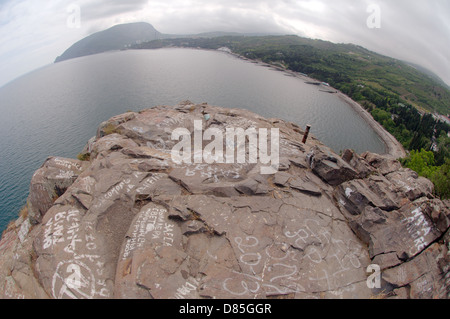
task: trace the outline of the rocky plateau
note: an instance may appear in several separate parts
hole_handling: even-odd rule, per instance
[[[433,197],[433,183],[401,165],[393,156],[369,153],[358,154],[346,149],[340,156],[311,135],[303,144],[304,129],[292,123],[277,119],[267,119],[245,110],[229,109],[186,101],[174,106],[161,106],[115,116],[99,126],[96,136],[89,140],[80,157],[85,161],[50,156],[32,178],[26,210],[3,233],[0,243],[0,298],[118,298],[192,299],[211,298],[223,299],[270,298],[347,298],[446,299],[450,297],[450,202]],[[228,163],[176,163],[170,153],[178,141],[170,138],[175,128],[184,128],[193,133],[195,120],[202,121],[202,129],[213,128],[225,132],[226,128],[279,128],[279,162],[276,172],[263,175],[260,162]],[[224,146],[238,147],[235,141],[224,140]],[[211,142],[203,140],[203,148]]]

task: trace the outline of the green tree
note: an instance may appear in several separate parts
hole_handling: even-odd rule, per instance
[[[443,199],[449,199],[450,197],[450,158],[448,158],[445,163],[445,164],[441,166],[434,172],[430,178],[430,180],[434,183],[435,187],[435,191],[436,195]]]
[[[440,135],[439,136],[436,141],[437,148],[437,152],[435,153],[435,157],[437,165],[443,165],[448,157],[449,159],[450,157],[450,137],[447,136],[446,132],[442,130]]]
[[[450,198],[450,158],[447,158],[445,162],[442,166],[435,166],[435,162],[434,153],[431,151],[425,151],[423,148],[419,151],[415,150],[411,151],[410,156],[407,158],[401,160],[403,166],[407,167],[417,172],[421,176],[425,177],[431,180],[435,187],[435,195],[443,199],[447,199]]]
[[[435,161],[433,152],[422,149],[419,151],[415,150],[411,151],[409,158],[406,161],[405,166],[415,171],[420,175],[428,178],[438,169],[435,166]]]
[[[392,118],[390,113],[383,110],[379,108],[375,108],[374,110],[373,108],[372,114],[373,118],[380,123],[382,123],[387,120]]]

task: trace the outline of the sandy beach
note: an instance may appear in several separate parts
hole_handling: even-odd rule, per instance
[[[397,141],[395,137],[386,130],[381,124],[374,120],[371,114],[367,111],[358,103],[346,95],[339,91],[336,92],[337,96],[344,101],[356,111],[366,122],[380,137],[383,141],[386,146],[386,153],[397,159],[406,157],[407,153],[400,142]]]

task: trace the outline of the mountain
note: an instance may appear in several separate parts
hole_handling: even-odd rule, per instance
[[[448,89],[450,89],[450,85],[449,85],[445,82],[436,74],[432,71],[418,64],[412,63],[413,62],[404,61],[404,62],[417,70],[422,73],[429,76],[431,79],[439,83],[444,87]]]
[[[60,56],[55,59],[55,63],[75,58],[104,52],[124,49],[134,45],[160,39],[191,38],[211,38],[223,36],[262,36],[273,35],[266,33],[247,33],[225,32],[208,32],[196,34],[163,34],[156,30],[151,24],[143,22],[137,22],[139,23],[120,24],[103,31],[98,32],[88,36],[77,42],[70,47]]]
[[[162,37],[164,36],[150,24],[143,22],[133,23],[117,25],[106,30],[95,33],[75,43],[60,56],[56,58],[55,63],[70,59],[104,52],[114,50],[119,50],[127,47],[127,46],[142,42],[151,41]]]

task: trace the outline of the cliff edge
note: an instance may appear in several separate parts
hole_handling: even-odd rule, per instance
[[[340,157],[311,135],[303,144],[304,130],[294,124],[276,119],[266,119],[245,110],[221,108],[204,104],[196,105],[187,101],[175,106],[162,106],[116,116],[101,124],[95,137],[88,142],[80,157],[86,161],[54,157],[49,157],[32,178],[26,212],[4,232],[0,242],[0,298],[276,298],[450,298],[450,202],[432,197],[433,183],[404,168],[392,156],[369,153],[357,154],[347,149]],[[220,149],[245,153],[245,161],[220,153]],[[227,129],[234,129],[236,139],[228,140]],[[174,158],[171,153],[175,148],[182,157]],[[270,157],[263,136],[269,141]],[[213,157],[204,156],[213,148]],[[246,134],[242,140],[238,134],[245,130]]]

